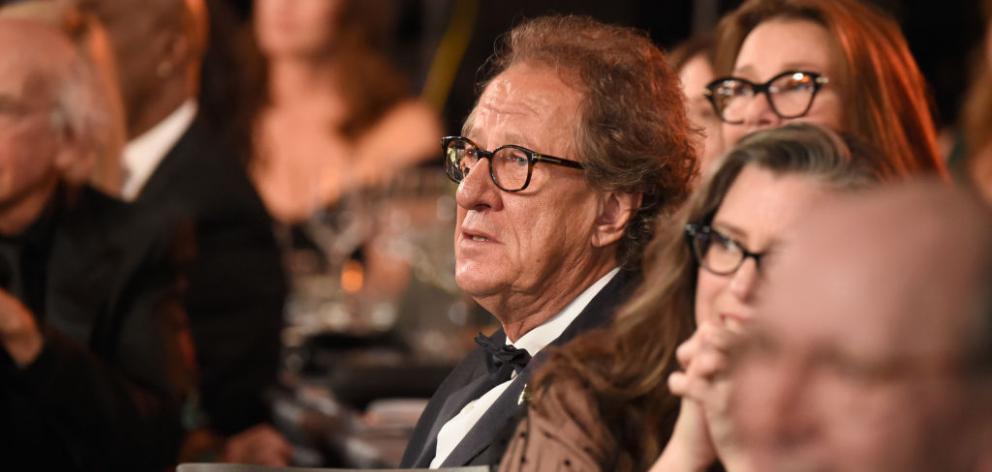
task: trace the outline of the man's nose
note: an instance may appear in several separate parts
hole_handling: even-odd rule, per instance
[[[464,176],[458,187],[456,194],[456,203],[461,207],[467,210],[497,209],[501,207],[500,191],[495,185],[490,175],[490,164],[489,159],[480,159]]]

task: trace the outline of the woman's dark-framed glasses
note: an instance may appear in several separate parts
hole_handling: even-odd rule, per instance
[[[730,275],[736,272],[748,257],[753,259],[759,268],[764,254],[752,252],[743,247],[740,243],[707,225],[697,224],[688,224],[685,229],[687,241],[691,247],[693,255],[701,267],[714,274],[721,275]]]
[[[490,159],[490,177],[496,186],[505,192],[520,192],[529,186],[534,165],[539,162],[580,169],[584,169],[580,163],[572,160],[541,154],[518,145],[503,145],[492,151],[486,151],[467,138],[460,136],[447,136],[440,141],[444,155],[444,166],[447,174],[455,183],[460,183],[481,159]]]
[[[764,94],[773,112],[778,116],[785,119],[802,117],[808,113],[817,94],[823,86],[829,83],[829,79],[821,74],[815,72],[790,70],[783,72],[760,84],[738,77],[727,77],[719,78],[709,83],[703,92],[722,121],[729,124],[741,124],[745,121],[748,107],[752,100],[759,94]]]

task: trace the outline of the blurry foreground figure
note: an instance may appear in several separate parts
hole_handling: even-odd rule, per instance
[[[103,130],[114,123],[111,110],[103,108],[100,78],[67,38],[55,29],[32,21],[0,19],[0,44],[29,46],[0,48],[0,452],[4,470],[160,471],[173,462],[180,436],[179,408],[189,380],[189,343],[175,277],[168,263],[170,242],[160,228],[145,224],[126,206],[86,184],[103,143]]]
[[[737,387],[732,410],[755,471],[992,471],[992,299],[992,214],[974,198],[935,184],[917,184],[853,198],[824,207],[795,227],[794,244],[773,264],[753,327],[736,358],[732,378]]]

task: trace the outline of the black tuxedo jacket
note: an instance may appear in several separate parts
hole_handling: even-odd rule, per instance
[[[179,411],[185,383],[192,377],[181,355],[180,338],[184,324],[175,269],[170,265],[171,238],[138,219],[125,204],[86,188],[66,202],[58,194],[41,238],[33,238],[29,250],[22,250],[21,264],[14,267],[24,278],[24,291],[14,294],[31,311],[44,334],[44,347],[36,361],[20,369],[0,348],[0,460],[8,470],[159,471],[174,462],[181,434]]]
[[[443,463],[444,467],[498,464],[504,452],[510,437],[526,410],[526,404],[521,401],[521,395],[532,374],[537,370],[548,352],[543,349],[512,382],[506,390],[466,435]],[[400,467],[413,468],[427,468],[435,456],[437,436],[442,426],[459,412],[465,404],[445,406],[448,399],[462,389],[488,375],[485,350],[477,348],[453,370],[434,394],[418,422],[404,454]],[[641,280],[640,273],[621,270],[592,300],[569,326],[550,346],[561,346],[580,334],[608,323],[616,311],[627,299]],[[505,343],[505,335],[501,329],[492,337],[497,344]]]
[[[201,405],[208,417],[208,426],[223,434],[232,434],[267,419],[269,415],[263,396],[266,390],[275,384],[280,352],[280,338],[287,287],[285,273],[271,220],[235,151],[222,137],[223,133],[210,127],[203,119],[197,119],[160,163],[134,202],[143,214],[159,216],[167,228],[178,228],[185,241],[184,251],[190,262],[185,271],[186,281],[184,304],[190,320],[200,372],[199,390]]]

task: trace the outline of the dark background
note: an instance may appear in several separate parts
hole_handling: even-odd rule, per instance
[[[740,0],[476,0],[478,7],[471,38],[443,107],[447,132],[456,132],[474,100],[480,67],[491,52],[496,38],[522,19],[548,13],[588,14],[601,20],[643,28],[661,47],[670,48],[691,35],[694,29],[701,32],[713,27],[716,18],[740,4]],[[984,25],[979,0],[872,0],[899,21],[921,68],[929,81],[938,123],[943,127],[956,122],[958,110],[969,80],[973,51],[981,40]],[[433,54],[459,0],[393,0],[387,3],[394,9],[396,35],[394,52],[397,62],[409,76],[416,92],[421,87]],[[251,0],[216,0],[231,8],[235,22],[244,22],[251,13]]]

